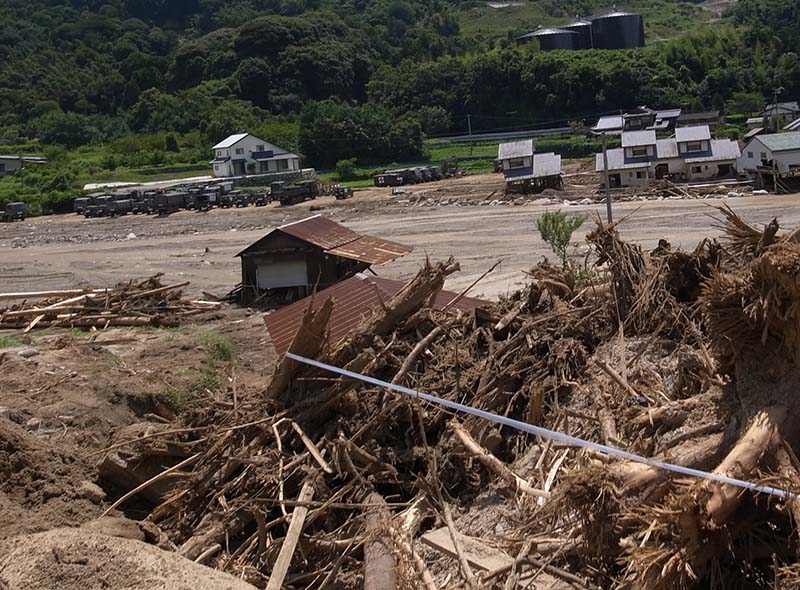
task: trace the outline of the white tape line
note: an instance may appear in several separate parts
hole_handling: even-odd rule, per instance
[[[644,464],[664,470],[730,485],[753,491],[767,494],[782,498],[794,498],[798,495],[784,490],[686,467],[659,461],[605,445],[588,441],[559,432],[539,427],[523,422],[427,394],[394,384],[287,352],[286,357],[296,361],[354,379],[414,397],[458,411],[466,413],[525,432],[573,446],[590,449],[609,455]]]

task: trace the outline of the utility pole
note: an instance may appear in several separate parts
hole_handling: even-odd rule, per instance
[[[471,118],[471,114],[467,114],[468,126],[468,132],[470,140],[469,142],[470,148],[470,158],[473,154],[473,148],[472,135]]]
[[[612,224],[613,222],[611,197],[609,177],[608,159],[607,152],[607,137],[606,132],[602,132],[602,139],[603,164],[604,172],[604,182],[606,198],[607,220],[608,224]]]

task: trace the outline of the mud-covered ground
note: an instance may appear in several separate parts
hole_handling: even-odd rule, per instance
[[[474,294],[493,298],[512,289],[523,279],[523,271],[550,252],[535,230],[535,219],[547,209],[562,208],[589,216],[605,214],[605,206],[599,199],[592,177],[578,172],[566,178],[567,190],[513,200],[501,200],[503,185],[499,174],[478,175],[410,187],[402,194],[392,195],[390,188],[359,190],[353,199],[337,202],[330,196],[294,206],[215,210],[205,213],[183,211],[164,218],[135,216],[112,219],[88,219],[74,215],[40,217],[13,224],[0,224],[0,284],[8,291],[34,290],[81,286],[108,286],[126,278],[163,272],[168,280],[192,281],[190,291],[224,294],[240,281],[240,266],[235,254],[276,226],[316,214],[325,215],[356,230],[414,246],[414,252],[375,271],[391,278],[410,278],[426,255],[436,258],[454,255],[462,265],[462,272],[452,276],[447,285],[455,290],[466,286],[499,259],[502,266],[481,282]],[[714,235],[711,205],[729,204],[754,223],[765,223],[777,215],[787,227],[800,223],[797,195],[751,195],[746,197],[687,200],[660,200],[615,203],[615,219],[625,219],[620,228],[622,238],[652,247],[664,236],[676,247],[693,248],[700,236]],[[589,221],[575,235],[577,254],[584,250],[582,237],[591,225]],[[573,205],[557,204],[563,195],[572,199]],[[589,198],[593,204],[578,204]]]

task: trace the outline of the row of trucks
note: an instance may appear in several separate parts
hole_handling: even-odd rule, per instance
[[[441,166],[429,166],[408,168],[391,170],[387,170],[374,176],[373,180],[375,187],[393,187],[435,181],[459,175],[458,161],[455,157],[444,161]]]
[[[168,190],[127,190],[109,194],[99,194],[75,199],[73,203],[74,212],[87,218],[100,217],[115,217],[130,214],[149,214],[166,215],[182,210],[207,211],[213,208],[240,208],[252,205],[259,207],[278,200],[283,206],[314,199],[321,193],[317,181],[303,181],[298,183],[274,182],[268,192],[251,193],[233,189],[233,183],[228,182],[200,187],[179,188]]]

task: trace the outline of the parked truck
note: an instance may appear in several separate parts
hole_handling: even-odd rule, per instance
[[[299,182],[293,185],[289,185],[284,181],[276,181],[271,184],[271,190],[272,200],[278,200],[281,205],[290,205],[299,203],[308,200],[313,200],[319,195],[319,186],[316,180],[308,180]]]
[[[164,193],[157,193],[154,200],[155,212],[160,215],[167,215],[178,211],[184,206],[186,195],[185,193],[175,192],[166,192]]]
[[[89,197],[81,197],[73,200],[73,210],[75,214],[82,215],[86,207],[92,204],[92,199]]]
[[[0,221],[4,222],[23,221],[25,218],[26,207],[24,202],[14,202],[6,204],[2,212],[0,212]]]

